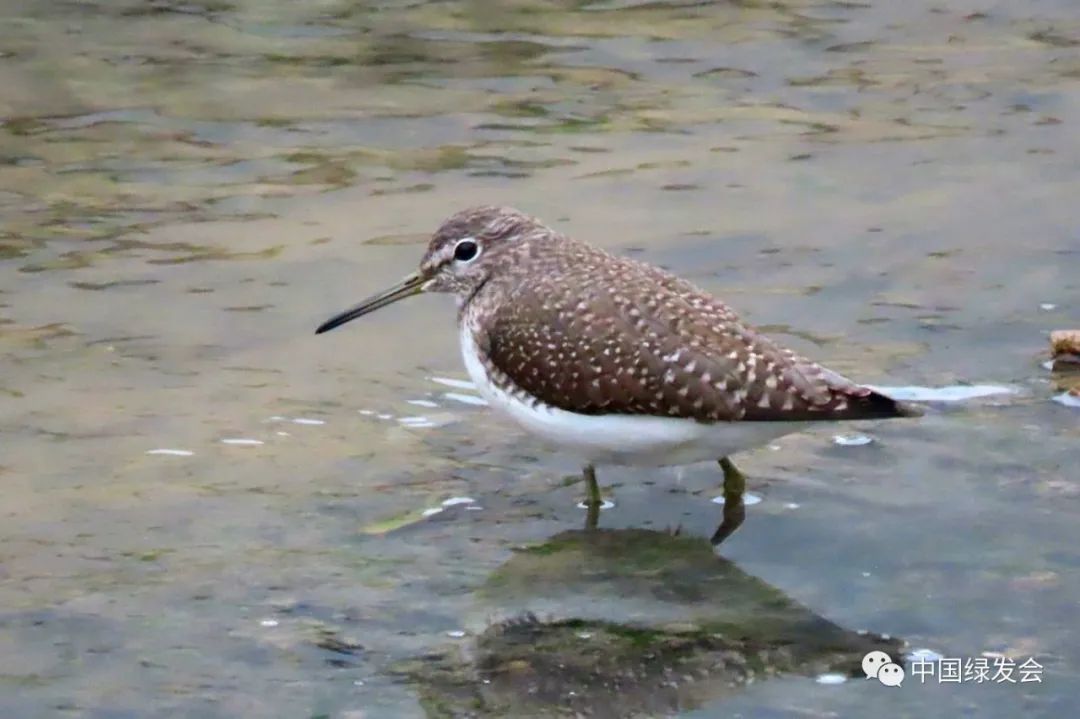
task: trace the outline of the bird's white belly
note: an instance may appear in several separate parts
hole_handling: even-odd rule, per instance
[[[480,357],[471,332],[464,324],[461,331],[462,352],[467,372],[481,394],[491,406],[506,414],[531,433],[588,463],[653,466],[678,465],[718,459],[736,452],[760,446],[776,438],[803,429],[805,422],[722,422],[707,424],[688,419],[632,415],[583,415],[540,403],[526,402],[496,386],[491,380]]]

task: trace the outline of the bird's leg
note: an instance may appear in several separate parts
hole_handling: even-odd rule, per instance
[[[587,495],[585,502],[587,511],[585,527],[588,531],[597,527],[600,508],[602,503],[602,498],[593,465],[584,465],[583,474]]]
[[[745,477],[729,458],[723,457],[718,461],[724,473],[724,491],[725,501],[731,497],[741,498],[745,491]]]
[[[587,496],[586,503],[591,505],[592,504],[599,506],[602,502],[602,498],[599,486],[596,477],[594,466],[590,464],[583,467],[583,475],[586,487]]]
[[[745,490],[745,477],[726,456],[718,460],[724,474],[723,494],[724,498],[723,511],[723,520],[711,539],[712,545],[718,545],[733,533],[743,522],[745,518],[745,508],[743,497]]]

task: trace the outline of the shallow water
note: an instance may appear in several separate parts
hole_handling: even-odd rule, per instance
[[[516,705],[535,715],[830,716],[1063,716],[1080,701],[1080,637],[1074,624],[1080,592],[1080,483],[1076,480],[1077,409],[1054,401],[1068,382],[1043,368],[1048,331],[1079,324],[1077,198],[1080,194],[1080,13],[1071,0],[1012,2],[548,3],[135,0],[89,3],[0,1],[0,435],[0,714],[6,716],[391,717],[505,715]],[[460,364],[447,298],[420,298],[320,338],[311,335],[318,322],[413,268],[430,231],[449,211],[480,202],[514,204],[581,238],[666,266],[716,292],[778,338],[860,380],[882,386],[1000,385],[1016,391],[937,404],[922,420],[809,431],[737,458],[760,502],[714,558],[700,546],[719,520],[716,467],[600,472],[613,504],[599,519],[614,540],[581,540],[575,466],[525,439],[471,400]],[[881,684],[860,678],[857,654],[880,634],[954,658],[997,652],[1043,664],[1042,683]],[[839,432],[873,438],[859,447],[834,444]]]

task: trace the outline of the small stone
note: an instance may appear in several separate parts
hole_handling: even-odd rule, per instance
[[[1061,365],[1075,365],[1080,364],[1080,330],[1055,330],[1050,333],[1051,354],[1055,370]]]

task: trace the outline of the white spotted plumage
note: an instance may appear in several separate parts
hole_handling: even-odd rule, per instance
[[[655,466],[681,465],[714,460],[733,453],[760,446],[781,436],[803,429],[808,422],[725,422],[708,424],[685,418],[611,414],[585,415],[560,409],[518,390],[509,388],[505,377],[495,380],[476,342],[474,313],[462,314],[459,330],[461,350],[466,370],[479,392],[492,408],[508,416],[528,432],[588,464]]]

